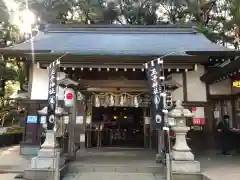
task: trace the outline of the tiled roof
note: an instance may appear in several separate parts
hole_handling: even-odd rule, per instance
[[[86,25],[82,26],[76,25],[47,25],[44,31],[40,31],[34,38],[32,41],[29,41],[7,48],[7,50],[19,50],[26,51],[31,50],[32,46],[35,51],[52,51],[58,53],[63,53],[67,52],[71,54],[88,55],[111,55],[156,56],[168,54],[173,52],[177,55],[185,55],[185,51],[228,51],[228,49],[213,43],[201,34],[197,33],[194,28],[185,26],[181,27],[177,26],[122,26]],[[33,41],[33,46],[31,44]]]

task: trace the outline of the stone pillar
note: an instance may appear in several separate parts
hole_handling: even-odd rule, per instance
[[[191,150],[187,144],[186,137],[186,135],[190,128],[186,126],[186,118],[190,118],[194,115],[189,111],[191,110],[186,109],[182,106],[182,102],[178,100],[176,103],[176,107],[171,111],[169,113],[169,117],[171,117],[175,119],[176,124],[172,128],[172,129],[176,134],[176,140],[175,144],[172,149],[172,170],[173,172],[182,173],[199,173],[200,171],[200,164],[199,162],[194,160],[194,156]]]

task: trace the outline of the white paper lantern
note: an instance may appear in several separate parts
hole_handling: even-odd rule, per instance
[[[98,96],[95,96],[95,107],[100,107],[100,101]]]
[[[124,104],[124,97],[122,95],[120,98],[120,105],[123,106]]]
[[[137,96],[135,96],[134,101],[134,103],[135,107],[139,107],[139,104]]]
[[[114,106],[114,98],[111,94],[110,101],[110,106]]]
[[[76,95],[75,91],[71,88],[66,88],[64,94],[64,103],[66,107],[73,107],[76,101]]]

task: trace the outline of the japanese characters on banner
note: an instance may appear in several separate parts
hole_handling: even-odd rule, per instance
[[[58,61],[54,61],[54,62],[50,64],[49,69],[49,80],[48,97],[48,117],[47,124],[48,124],[47,128],[48,130],[52,130],[54,126],[55,120],[55,113],[57,98],[57,74],[59,66],[59,65]]]
[[[205,123],[205,118],[204,107],[192,107],[192,111],[193,115],[192,122],[193,125],[204,125]]]
[[[152,118],[152,128],[157,129],[162,129],[162,128],[164,124],[164,117],[163,108],[164,110],[163,97],[161,96],[162,90],[162,81],[164,78],[162,75],[163,68],[162,65],[162,61],[152,61],[146,64],[145,64],[148,80],[149,87],[151,91]]]

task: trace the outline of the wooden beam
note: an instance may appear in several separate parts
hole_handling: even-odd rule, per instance
[[[150,61],[157,58],[157,56],[116,56],[96,55],[70,55],[70,54],[65,56],[61,59],[61,63],[64,64],[85,64],[83,63],[92,64],[104,63],[121,64],[126,64],[133,63],[138,64],[140,65]],[[164,62],[166,63],[170,63],[179,64],[184,63],[197,64],[201,63],[207,64],[208,62],[208,57],[200,56],[168,56],[164,58]],[[56,54],[43,54],[39,53],[41,54],[34,54],[35,62],[47,63],[48,64],[59,58],[62,55]],[[26,58],[25,62],[32,62],[32,55],[30,54],[25,54]]]
[[[84,68],[91,68],[96,69],[100,68],[104,69],[108,68],[115,69],[115,68],[122,69],[134,69],[132,68],[139,69],[143,69],[144,67],[144,65],[142,64],[125,64],[123,63],[115,64],[99,63],[100,62],[93,64],[77,63],[76,65],[75,63],[61,64],[61,67],[69,68],[73,68],[74,67],[75,69]],[[188,64],[170,64],[166,63],[165,65],[164,63],[164,69],[184,69],[192,70],[194,65]],[[49,65],[45,63],[40,65],[44,68],[48,66]]]
[[[122,93],[126,93],[124,92],[133,93],[149,93],[149,91],[146,87],[145,89],[143,88],[103,88],[93,87],[91,88],[87,88],[87,91],[92,92],[107,92]]]
[[[141,80],[87,80],[83,79],[79,81],[79,85],[80,84],[85,87],[92,88],[134,88],[132,89],[139,88],[146,89],[147,87],[147,81]]]

